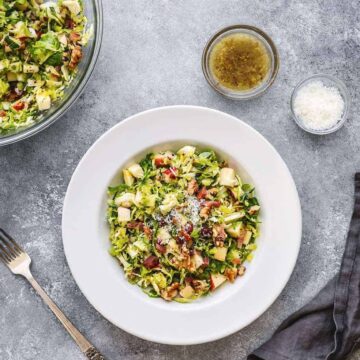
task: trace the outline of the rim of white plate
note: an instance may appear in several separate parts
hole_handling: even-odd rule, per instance
[[[176,105],[147,110],[131,116],[117,124],[106,132],[93,144],[80,161],[73,174],[68,186],[64,202],[62,222],[62,228],[64,251],[72,274],[81,291],[95,309],[111,322],[129,333],[147,340],[165,344],[182,345],[198,344],[216,340],[229,335],[247,326],[267,310],[280,294],[288,281],[295,266],[301,242],[301,233],[302,223],[300,202],[294,181],[287,166],[275,149],[263,136],[250,126],[233,116],[220,111],[198,106]],[[266,150],[282,174],[282,180],[286,182],[288,199],[291,204],[289,212],[293,215],[292,222],[292,245],[287,250],[290,254],[289,258],[277,260],[274,266],[275,274],[280,270],[279,275],[283,277],[276,285],[271,294],[267,293],[263,299],[260,307],[258,302],[252,304],[251,309],[256,308],[251,315],[246,314],[246,319],[235,321],[228,316],[226,325],[219,316],[220,305],[224,305],[228,309],[233,310],[237,303],[244,300],[239,295],[249,283],[249,279],[257,274],[262,264],[260,260],[267,256],[261,248],[269,247],[268,243],[261,242],[259,248],[255,254],[254,265],[250,264],[247,276],[239,280],[233,285],[228,285],[202,301],[198,301],[191,304],[166,303],[162,300],[149,298],[144,294],[139,292],[138,287],[129,284],[122,278],[122,271],[118,265],[114,263],[109,254],[105,255],[110,259],[105,261],[113,264],[109,267],[118,267],[119,284],[114,285],[115,295],[119,297],[118,289],[124,291],[132,304],[136,304],[137,315],[132,322],[124,312],[119,317],[118,309],[109,308],[107,303],[93,287],[94,283],[90,282],[79,263],[86,255],[86,250],[82,258],[79,249],[75,252],[73,239],[76,226],[71,218],[74,214],[73,210],[76,191],[81,191],[77,179],[88,163],[94,160],[98,151],[106,156],[107,141],[120,129],[124,129],[136,121],[165,113],[171,123],[171,112],[182,112],[184,116],[192,113],[203,116],[216,117],[241,128],[251,136],[255,137]],[[154,312],[159,316],[157,324],[166,324],[161,318],[164,314],[173,316],[182,326],[184,321],[202,319],[205,323],[209,323],[209,316],[213,318],[212,325],[217,324],[216,328],[210,328],[208,324],[204,328],[198,327],[197,332],[191,336],[185,332],[174,328],[162,329],[138,323],[136,319],[139,316],[151,317]],[[150,147],[140,145],[137,153],[128,155],[119,163],[112,165],[119,171],[124,164],[136,155],[142,153]],[[170,137],[167,141],[165,134],[162,143],[185,143],[193,140],[201,144],[208,144],[206,140],[199,140]],[[222,152],[224,146],[218,146],[212,143],[208,145]],[[91,272],[94,265],[84,263],[87,271]],[[97,285],[101,288],[107,282],[96,279]],[[107,186],[114,178],[115,173],[107,178]],[[97,210],[97,216],[101,216],[101,211]],[[280,269],[283,262],[286,269]],[[254,287],[250,287],[250,292],[254,291]],[[240,168],[244,165],[240,160]],[[193,322],[195,328],[199,325]],[[254,174],[250,171],[250,178]],[[152,145],[157,146],[159,141]],[[272,214],[267,211],[267,216]],[[146,308],[147,312],[141,313]],[[262,284],[266,287],[270,284]],[[208,312],[215,309],[213,313]],[[235,161],[239,167],[239,162]]]

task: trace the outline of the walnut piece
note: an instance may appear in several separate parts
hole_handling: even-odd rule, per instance
[[[178,294],[178,289],[180,285],[178,282],[176,282],[174,283],[166,288],[166,289],[161,291],[161,295],[165,300],[170,301],[175,298]]]
[[[188,184],[187,191],[189,195],[193,195],[198,191],[199,187],[195,179],[192,179]]]

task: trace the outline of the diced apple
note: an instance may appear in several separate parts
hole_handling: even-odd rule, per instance
[[[236,176],[235,170],[231,168],[223,168],[220,170],[220,174],[219,181],[220,185],[224,186],[233,187],[237,185],[238,183]]]
[[[226,282],[227,278],[224,275],[220,274],[211,274],[210,279],[210,289],[213,291],[225,282]]]
[[[190,156],[194,155],[194,154],[196,150],[196,148],[192,146],[186,146],[182,147],[182,148],[178,150],[178,154],[182,155],[186,155]]]
[[[221,261],[225,261],[227,252],[228,249],[225,247],[216,247],[215,250],[214,255],[213,255],[215,259]]]
[[[204,263],[203,257],[198,253],[197,252],[192,256],[192,260],[196,269],[197,269],[203,265]]]
[[[243,224],[240,222],[234,222],[236,223],[232,223],[226,227],[226,231],[230,236],[234,238],[238,238],[240,235],[242,227],[243,229]]]
[[[130,221],[131,217],[131,214],[130,209],[122,207],[119,207],[118,210],[118,221],[121,222],[126,222]]]
[[[67,46],[67,38],[65,34],[60,34],[59,33],[58,38],[61,44],[64,44],[62,45]]]
[[[245,215],[245,213],[243,212],[236,212],[234,213],[233,213],[229,215],[224,218],[224,222],[227,224],[239,219],[243,218]]]
[[[36,95],[36,100],[38,107],[39,110],[41,111],[49,109],[51,106],[51,100],[50,96],[46,95],[44,95],[38,94],[40,95]]]
[[[129,186],[132,186],[134,182],[134,178],[128,170],[123,170],[123,175],[125,184]]]
[[[192,297],[194,294],[194,289],[189,285],[185,286],[180,292],[180,294],[182,297],[187,299]]]
[[[135,195],[131,193],[125,193],[115,199],[115,203],[117,206],[121,206],[126,208],[130,208],[134,202],[135,198]]]
[[[143,197],[141,191],[138,190],[136,193],[134,200],[134,204],[138,207],[140,207],[142,205],[142,201]]]
[[[144,172],[140,165],[138,164],[134,164],[128,168],[128,170],[131,174],[133,176],[136,178],[142,178],[144,176]]]
[[[252,232],[248,230],[247,230],[245,235],[243,244],[246,245],[248,244],[251,238],[252,234]]]
[[[253,233],[249,230],[242,229],[238,238],[238,246],[239,248],[244,245],[248,245],[249,241],[250,242],[252,234]]]
[[[250,207],[249,210],[249,214],[252,215],[256,213],[260,210],[260,206],[258,205],[254,205]]]
[[[78,15],[80,13],[81,9],[81,7],[78,1],[79,0],[64,0],[62,3],[62,5],[68,8],[70,12],[74,15]]]

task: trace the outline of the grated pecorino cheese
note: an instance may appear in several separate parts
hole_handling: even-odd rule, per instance
[[[339,91],[336,87],[329,87],[324,85],[323,82],[316,80],[304,85],[298,92],[294,100],[294,110],[295,114],[303,123],[305,127],[316,130],[325,130],[333,127],[340,121],[344,110],[344,101]]]

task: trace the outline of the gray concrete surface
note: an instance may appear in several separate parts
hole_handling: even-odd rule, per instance
[[[169,0],[147,1],[104,0],[105,22],[103,44],[97,67],[84,93],[73,108],[52,127],[26,141],[0,149],[0,224],[22,243],[33,259],[33,273],[54,299],[85,335],[110,359],[138,360],[203,359],[245,359],[246,354],[266,340],[284,318],[309,300],[337,270],[339,266],[352,207],[353,175],[360,167],[359,77],[360,71],[360,16],[358,0],[338,1],[236,0]],[[64,256],[61,237],[61,220],[62,204],[68,182],[78,162],[89,147],[103,132],[130,115],[149,108],[172,104],[194,104],[218,109],[239,117],[258,130],[275,146],[288,165],[294,177],[302,203],[304,228],[301,250],[295,271],[283,293],[267,312],[247,328],[229,337],[206,345],[175,347],[150,343],[134,337],[113,326],[95,311],[80,292],[71,275]],[[224,99],[209,88],[202,75],[200,61],[203,47],[210,35],[223,26],[237,23],[248,23],[262,28],[271,35],[278,46],[281,58],[281,69],[277,80],[269,92],[256,100],[239,102]],[[14,277],[0,263],[0,360],[40,360],[84,359],[73,342],[24,280]],[[348,120],[343,128],[335,134],[323,137],[312,136],[299,129],[289,116],[289,100],[292,89],[304,77],[317,72],[329,73],[345,81],[351,94],[352,105]],[[350,359],[360,359],[360,353],[355,353]]]

